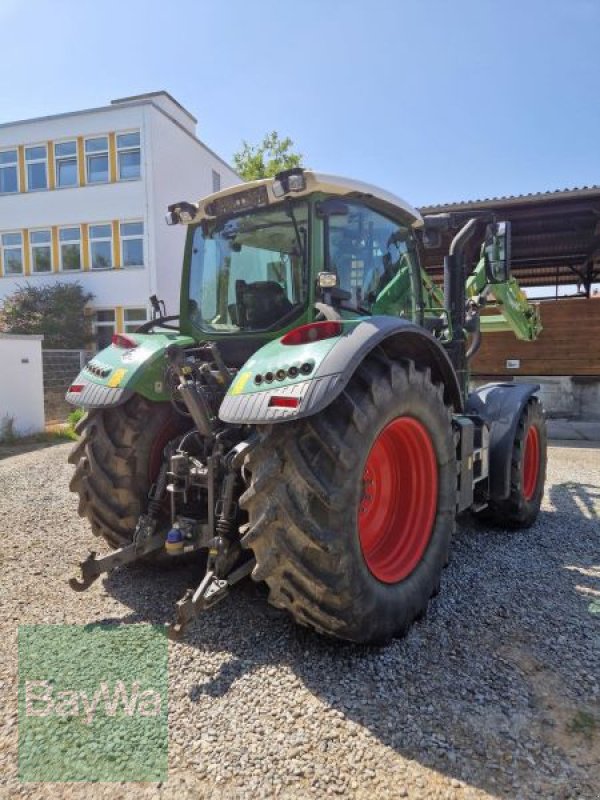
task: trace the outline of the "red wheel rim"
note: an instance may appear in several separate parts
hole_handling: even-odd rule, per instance
[[[540,445],[538,429],[532,425],[528,430],[525,441],[523,461],[523,495],[526,500],[531,500],[534,496],[538,481],[540,462]]]
[[[363,474],[363,492],[359,506],[358,519],[359,538],[363,556],[372,574],[383,583],[396,583],[407,577],[420,562],[430,540],[437,509],[438,475],[435,452],[429,435],[423,424],[411,417],[399,417],[385,427],[375,441],[368,455]]]

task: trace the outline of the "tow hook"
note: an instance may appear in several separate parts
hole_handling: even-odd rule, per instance
[[[121,565],[133,562],[148,554],[164,548],[165,544],[165,534],[155,532],[156,520],[143,515],[139,519],[133,542],[125,547],[120,548],[105,556],[98,558],[95,552],[91,551],[87,558],[80,563],[81,579],[74,577],[69,580],[69,585],[74,591],[81,592],[89,588],[101,574],[106,573]]]
[[[212,569],[208,570],[196,590],[189,589],[186,593],[177,603],[176,619],[167,629],[168,637],[172,640],[178,640],[189,622],[201,613],[215,605],[227,596],[229,588],[250,574],[255,565],[255,559],[251,558],[232,572],[225,578],[218,578]]]

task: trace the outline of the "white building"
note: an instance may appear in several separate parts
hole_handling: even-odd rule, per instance
[[[0,124],[0,301],[26,282],[39,285],[57,281],[77,281],[94,296],[92,314],[99,347],[103,347],[114,332],[132,330],[148,317],[148,296],[155,294],[166,302],[168,314],[178,313],[180,276],[185,232],[181,226],[167,227],[163,219],[168,204],[182,199],[193,200],[241,181],[234,170],[196,137],[196,119],[165,91],[113,100],[109,106],[15,122]]]

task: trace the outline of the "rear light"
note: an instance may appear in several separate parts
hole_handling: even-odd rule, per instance
[[[130,337],[125,334],[118,333],[113,335],[111,341],[112,345],[122,348],[127,349],[137,348],[138,342],[134,340]]]
[[[300,398],[296,397],[284,396],[272,396],[269,400],[269,407],[290,408],[297,408],[300,403]]]
[[[281,340],[281,344],[288,345],[301,345],[338,336],[342,334],[342,324],[337,321],[321,321],[307,324],[294,329],[283,336]]]
[[[82,384],[74,384],[69,387],[68,393],[80,393],[84,390],[84,385]]]

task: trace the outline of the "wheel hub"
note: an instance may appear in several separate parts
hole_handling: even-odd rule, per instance
[[[431,537],[437,509],[438,475],[435,453],[429,433],[422,423],[411,417],[399,417],[391,422],[380,432],[369,453],[362,476],[363,488],[358,510],[358,526],[361,549],[368,567],[375,577],[385,583],[396,583],[407,577],[416,567],[422,558]]]

